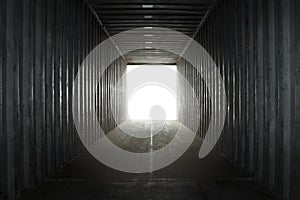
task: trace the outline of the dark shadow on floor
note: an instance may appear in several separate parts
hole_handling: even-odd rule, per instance
[[[88,152],[84,152],[74,160],[44,183],[21,199],[24,200],[101,200],[124,199],[133,200],[140,199],[155,200],[168,199],[172,200],[181,199],[216,200],[214,199],[235,200],[267,200],[275,198],[266,193],[253,181],[248,173],[240,169],[226,158],[216,151],[212,151],[206,158],[200,160],[197,155],[201,145],[201,140],[197,137],[186,153],[176,161],[167,167],[152,173],[136,174],[124,173],[107,167],[92,157]],[[130,139],[125,139],[123,144],[130,144]],[[120,134],[113,131],[111,138],[117,138],[115,134]],[[121,147],[123,142],[118,142]]]

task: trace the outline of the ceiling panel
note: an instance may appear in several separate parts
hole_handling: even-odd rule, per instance
[[[151,33],[151,27],[159,27],[168,28],[182,33],[192,37],[201,21],[210,8],[214,1],[215,0],[139,0],[89,0],[92,7],[100,19],[110,35],[114,35],[124,31],[136,28],[147,27],[149,28],[149,33]],[[167,63],[165,62],[175,63],[178,57],[177,55],[176,55],[158,50],[154,51],[150,49],[144,49],[142,50],[134,51],[125,56],[128,62],[149,63],[149,61]]]

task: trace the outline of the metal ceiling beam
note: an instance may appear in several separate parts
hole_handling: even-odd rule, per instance
[[[183,5],[187,4],[196,5],[209,5],[214,2],[212,1],[214,0],[184,0],[186,1],[180,0],[171,0],[173,1],[167,0],[158,0],[160,1],[154,0],[132,0],[128,1],[120,0],[108,0],[110,1],[104,0],[92,0],[90,1],[94,4],[145,4],[143,5],[149,4],[153,5],[157,4],[161,4],[178,5],[179,4]]]
[[[146,5],[140,4],[95,4],[92,6],[96,9],[107,10],[124,10],[141,9],[145,10],[160,9],[179,10],[198,11],[204,11],[208,9],[210,7],[206,5],[190,5],[176,4],[178,5],[171,4],[173,5],[163,4]],[[152,6],[148,8],[143,7],[144,6]]]
[[[205,15],[196,15],[198,16],[192,15],[168,15],[150,14],[152,15],[141,14],[137,15],[128,15],[127,16],[121,15],[102,15],[101,18],[103,21],[106,20],[111,20],[115,19],[119,20],[123,19],[132,20],[130,19],[137,20],[145,19],[145,16],[151,16],[151,19],[166,20],[183,20],[183,19],[188,21],[191,20],[197,20],[201,21],[204,16]]]
[[[182,33],[189,36],[190,37],[193,35],[194,31],[179,31]],[[111,35],[114,35],[120,33],[120,31],[116,31],[112,30],[110,32]],[[171,35],[170,36],[171,38]]]
[[[115,31],[119,31],[128,30],[136,28],[142,28],[138,26],[128,26],[126,27],[107,27],[107,30],[110,31],[110,30]],[[191,28],[179,27],[169,27],[170,29],[180,31],[189,31],[194,32],[195,28]]]
[[[188,0],[184,1],[180,0],[160,0],[159,2],[155,0],[132,0],[124,2],[123,0],[92,0],[95,11],[101,18],[108,32],[112,35],[135,28],[146,27],[160,27],[169,28],[192,37],[203,18],[207,13],[207,11],[214,0]],[[125,56],[125,58],[130,61],[134,60],[138,62],[146,61],[150,61],[159,56],[160,60],[164,57],[164,62],[176,62],[178,56],[171,55],[168,53],[152,49],[141,49]],[[154,40],[160,35],[156,35],[150,39]],[[130,41],[126,41],[125,44],[131,45]],[[168,36],[163,36],[172,38],[172,35]],[[148,29],[149,33],[151,33],[151,29]]]
[[[119,10],[111,9],[113,10],[108,10],[96,9],[95,7],[95,11],[100,15],[178,15],[189,16],[194,15],[192,16],[204,15],[205,13],[205,11],[195,11],[179,10],[161,9],[154,9],[148,10],[150,9],[137,9]]]
[[[161,24],[144,23],[137,24],[135,23],[126,23],[122,24],[107,24],[106,27],[109,28],[116,28],[133,27],[156,27],[173,28],[197,28],[197,24],[191,25],[193,24],[167,24],[169,23]]]
[[[179,25],[183,24],[186,25],[194,25],[198,26],[199,22],[199,19],[187,20],[183,19],[179,20],[153,20],[149,19],[135,20],[117,19],[113,20],[113,19],[111,20],[102,20],[103,23],[107,25],[105,26],[110,26],[115,24],[118,25],[122,25],[128,23],[141,24],[145,25],[146,24],[167,24],[174,25],[172,24]]]

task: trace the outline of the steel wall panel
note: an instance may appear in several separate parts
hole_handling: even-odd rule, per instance
[[[295,113],[295,117],[294,121],[295,125],[294,129],[295,131],[294,146],[293,151],[294,153],[292,157],[293,167],[292,174],[296,174],[292,177],[291,186],[292,184],[292,197],[295,199],[300,199],[300,169],[299,171],[300,165],[300,136],[299,132],[300,128],[300,112],[296,112],[300,110],[300,37],[299,39],[300,31],[299,21],[300,17],[300,12],[295,12],[295,35],[294,33],[295,41],[295,68],[296,66],[295,73],[295,109],[294,107]],[[294,6],[295,11],[299,11],[300,7],[300,3],[299,1],[295,1],[295,8]]]
[[[6,164],[7,160],[6,155],[6,134],[4,131],[4,107],[3,103],[4,92],[4,88],[3,86],[5,78],[4,69],[5,59],[5,42],[6,36],[5,32],[1,31],[0,32],[0,156],[2,163],[0,166],[0,179],[2,179],[6,180]],[[5,24],[6,8],[6,2],[1,0],[0,5],[0,29],[3,30],[5,29]],[[0,192],[0,196],[1,198],[4,194],[4,190],[6,190],[6,185],[4,181],[0,181],[0,188],[1,188]]]
[[[60,0],[50,1],[24,0],[21,4],[17,1],[3,0],[0,5],[1,12],[0,26],[1,30],[0,53],[1,58],[0,65],[0,154],[1,158],[0,167],[0,198],[15,198],[32,188],[76,156],[84,149],[74,126],[72,112],[72,99],[73,81],[84,58],[97,44],[108,38],[101,24],[91,11],[87,2],[82,0]],[[111,74],[119,74],[114,79],[106,77],[108,85],[103,85],[107,92],[111,82],[116,82],[118,78],[125,73],[126,63],[121,58],[111,65]],[[81,95],[79,109],[88,108],[87,112],[92,112],[95,107],[85,95]],[[82,94],[90,94],[92,90],[92,82],[79,88]],[[94,65],[101,62],[95,56],[89,64]],[[83,117],[79,120],[86,126],[88,122]],[[110,120],[109,131],[116,125]],[[90,70],[85,72],[91,76],[95,72]],[[124,96],[120,96],[119,101],[124,103]],[[108,92],[99,96],[107,98]],[[110,111],[106,109],[105,113],[100,115],[107,115]],[[112,109],[117,110],[124,107],[120,106]],[[95,136],[90,135],[89,138],[93,141]],[[118,95],[125,95],[121,91]],[[102,106],[108,108],[107,103]]]
[[[216,63],[225,82],[227,97],[228,109],[226,122],[219,142],[216,148],[224,153],[227,157],[252,173],[255,180],[265,185],[284,199],[299,199],[299,193],[299,163],[299,115],[296,111],[299,106],[299,68],[299,41],[298,36],[299,19],[297,10],[298,2],[294,0],[283,1],[235,0],[219,1],[207,19],[202,25],[194,39],[204,46]],[[209,112],[218,112],[218,105],[211,105],[205,89],[206,85],[202,82],[198,85],[193,85],[199,99],[203,96],[202,114],[204,119],[200,121],[200,135],[203,139],[210,119]],[[186,65],[182,58],[178,63],[178,71],[190,81],[191,73],[195,76],[191,67]],[[182,111],[180,118],[182,122],[188,124],[189,119],[188,112]],[[185,96],[181,94],[181,102],[184,108],[187,102]],[[214,78],[214,74],[204,74],[208,76]],[[184,90],[184,86],[179,83],[180,88]],[[209,65],[209,63],[203,63],[199,60],[202,65]],[[198,89],[204,87],[204,90]]]

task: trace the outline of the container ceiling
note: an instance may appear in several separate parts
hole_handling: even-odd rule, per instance
[[[197,30],[197,28],[208,12],[215,0],[147,0],[89,0],[89,2],[96,13],[111,36],[130,29],[144,27],[159,27],[168,28],[182,33],[192,37]],[[157,53],[162,50],[144,49],[140,51],[134,51],[124,56],[128,63],[153,63],[153,59],[157,63],[164,63],[168,64],[177,62],[178,56],[171,53],[165,52]]]

